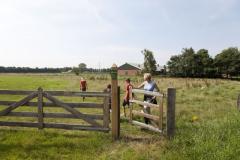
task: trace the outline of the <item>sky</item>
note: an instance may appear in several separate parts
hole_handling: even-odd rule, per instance
[[[140,51],[146,48],[153,51],[155,58],[160,65],[164,65],[172,55],[180,54],[183,47],[184,48],[192,47],[196,50],[203,48],[208,49],[211,56],[214,56],[219,53],[224,49],[230,47],[240,47],[240,0],[33,0],[0,0],[0,66],[37,67],[55,67],[76,66],[80,63],[86,63],[88,67],[99,68],[105,68],[109,67],[114,63],[120,65],[126,62],[135,63],[143,63],[143,56]]]

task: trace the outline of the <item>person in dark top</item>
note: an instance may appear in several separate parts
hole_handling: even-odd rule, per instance
[[[80,91],[85,92],[86,92],[87,88],[87,82],[82,76],[80,83]],[[83,102],[85,99],[85,97],[83,97]]]

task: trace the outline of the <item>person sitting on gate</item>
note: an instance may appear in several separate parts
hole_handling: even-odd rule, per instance
[[[142,88],[147,91],[159,91],[159,89],[155,81],[152,80],[152,77],[150,73],[145,73],[144,76],[144,81],[140,86],[139,84],[138,88]],[[157,104],[157,101],[155,96],[146,95],[145,93],[144,98],[144,102],[152,103],[153,104]],[[150,107],[146,106],[144,106],[143,112],[149,114],[150,114]],[[149,124],[150,123],[150,119],[149,119],[145,117],[144,120],[146,124]]]
[[[82,92],[86,92],[87,88],[87,81],[82,77],[81,76],[80,85],[80,89]],[[85,99],[85,97],[83,97],[83,102]]]
[[[128,79],[126,79],[125,84],[125,94],[123,102],[123,105],[122,103],[124,110],[124,115],[126,118],[126,114],[125,107],[128,106],[129,108],[130,102],[129,103],[130,99],[133,95],[130,95],[130,91],[133,87],[132,83],[131,85],[131,81],[128,77]]]

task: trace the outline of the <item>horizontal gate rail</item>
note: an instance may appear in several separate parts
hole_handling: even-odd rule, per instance
[[[133,110],[132,113],[134,115],[140,116],[143,117],[148,118],[155,121],[159,121],[159,117],[157,116],[153,116],[155,115],[148,114]]]
[[[102,109],[104,105],[99,103],[100,104],[96,103],[62,103],[69,106],[73,108],[97,108]],[[43,102],[44,107],[59,107],[56,104],[49,102]],[[16,103],[16,101],[0,101],[0,105],[10,105],[14,103]],[[35,107],[39,104],[36,102],[28,102],[23,105],[20,106],[33,106]]]
[[[52,95],[53,96],[61,96],[78,97],[109,97],[110,95],[109,93],[99,92],[80,92],[64,91],[44,91]],[[8,95],[6,94],[15,95],[28,95],[34,92],[37,92],[35,91],[30,91],[14,90],[0,90],[0,95]]]
[[[132,93],[139,93],[147,95],[155,96],[159,97],[163,97],[165,95],[158,92],[153,92],[139,89],[132,89]]]
[[[43,117],[46,118],[67,118],[76,119],[80,119],[82,118],[75,117],[75,116],[71,114],[59,113],[43,113]],[[34,117],[32,118],[36,117],[36,118],[38,117],[38,113],[28,112],[11,112],[8,114],[4,116],[17,117]],[[103,115],[85,114],[82,114],[82,117],[90,117],[88,118],[99,120],[103,120],[104,115],[103,117]]]
[[[136,121],[132,121],[132,124],[137,125],[139,126],[147,129],[155,132],[162,133],[162,130],[159,129],[155,127],[148,125],[147,124]]]
[[[154,108],[159,108],[159,105],[154,104],[146,102],[144,102],[136,100],[130,100],[131,103],[135,103],[140,105]]]
[[[63,124],[47,123],[43,123],[44,128],[53,128],[58,129],[75,130],[82,130],[93,131],[97,131],[108,132],[109,130],[109,128],[99,127],[91,126],[77,125]],[[6,122],[0,121],[0,126],[6,126],[13,127],[11,126],[18,127],[26,127],[37,128],[39,127],[39,123],[23,122]]]

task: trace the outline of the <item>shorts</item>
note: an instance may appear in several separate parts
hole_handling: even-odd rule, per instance
[[[127,104],[129,107],[130,104],[129,99],[127,102],[124,98],[123,104],[122,104],[124,108]]]
[[[87,88],[82,88],[82,92],[83,90],[85,93],[86,89]]]

